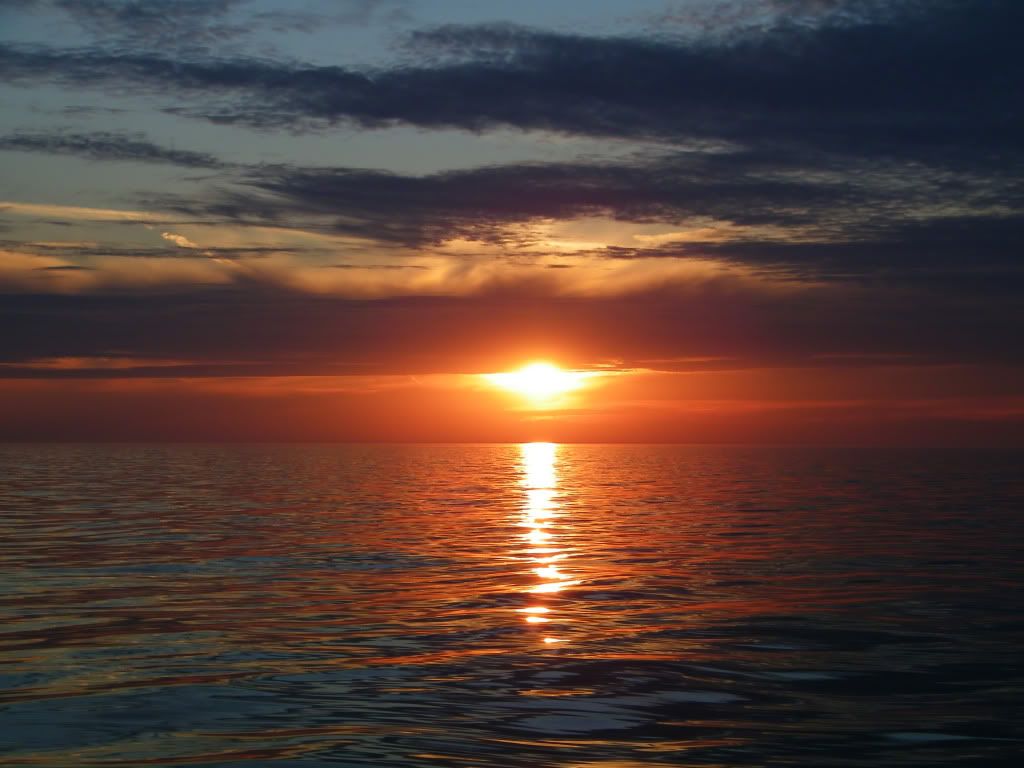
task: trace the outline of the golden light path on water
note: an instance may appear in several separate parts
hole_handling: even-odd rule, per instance
[[[532,604],[520,610],[526,623],[541,625],[549,623],[554,617],[564,622],[564,617],[553,616],[551,607],[539,596],[554,594],[579,583],[557,565],[569,554],[559,544],[552,524],[565,513],[559,507],[558,475],[556,469],[558,446],[552,443],[527,443],[521,445],[524,499],[522,526],[528,529],[523,535],[527,543],[526,553],[533,573],[538,580],[528,591],[535,599]],[[564,642],[562,638],[544,635],[543,642],[549,644]],[[564,526],[564,521],[558,524]]]

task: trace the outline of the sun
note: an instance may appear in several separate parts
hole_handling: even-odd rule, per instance
[[[587,379],[594,374],[587,372],[567,371],[547,362],[533,362],[515,371],[503,373],[485,374],[484,379],[499,387],[519,394],[532,400],[541,401],[552,399],[582,387]]]

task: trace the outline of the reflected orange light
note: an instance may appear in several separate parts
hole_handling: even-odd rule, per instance
[[[541,500],[539,496],[531,496],[530,491],[545,491],[549,494],[546,499],[546,503],[551,503],[557,480],[555,469],[555,459],[557,451],[557,445],[553,443],[542,442],[526,443],[521,446],[523,465],[525,475],[523,484],[527,489],[528,499]]]
[[[567,527],[559,510],[558,476],[556,470],[557,445],[549,443],[530,443],[521,445],[524,497],[523,518],[519,524],[530,529],[524,537],[534,545],[556,540],[555,533]],[[533,573],[544,581],[526,590],[534,594],[552,594],[582,582],[568,578],[553,563],[568,556],[560,546],[550,546],[534,546],[527,549],[529,562],[541,564],[532,568]],[[530,624],[545,624],[551,621],[546,615],[551,611],[545,606],[535,605],[518,610],[526,615],[524,621]],[[546,644],[562,642],[559,638],[547,637],[542,640]],[[558,523],[548,518],[559,517]],[[563,616],[559,621],[567,620]]]
[[[539,529],[535,528],[530,531],[531,532],[525,536],[531,543],[541,543],[551,538],[551,534]]]
[[[533,558],[534,562],[545,564],[549,564],[566,558],[566,553],[557,553],[555,554],[551,554],[544,557],[539,557]]]
[[[550,515],[554,508],[554,503],[555,491],[549,488],[545,487],[543,488],[531,488],[526,491],[528,509],[536,516],[545,516]],[[544,479],[553,481],[554,478],[546,478]]]
[[[544,583],[531,588],[531,593],[553,593],[558,592],[570,586],[577,585],[581,583],[579,580],[568,580],[564,581]]]

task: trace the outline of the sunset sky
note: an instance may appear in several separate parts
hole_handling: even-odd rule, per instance
[[[1017,0],[624,0],[482,2],[475,0],[0,0],[0,440],[259,440],[1003,443],[1024,441],[1024,2]],[[565,391],[522,392],[487,374],[506,373],[541,360],[581,374]]]

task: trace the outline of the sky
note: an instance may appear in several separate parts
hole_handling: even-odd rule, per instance
[[[1012,0],[520,0],[0,0],[0,440],[474,441],[1000,444],[1024,443],[1024,47],[1024,2]],[[504,390],[486,376],[538,360],[588,374],[574,391],[542,399]]]

